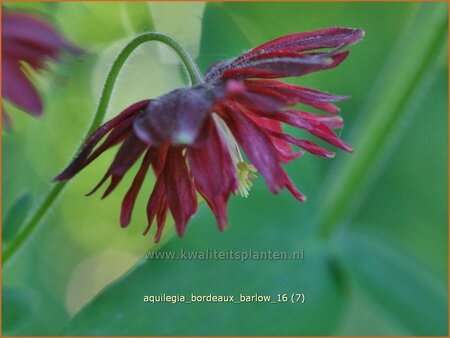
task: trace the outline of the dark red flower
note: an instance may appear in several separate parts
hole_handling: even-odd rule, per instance
[[[59,33],[48,23],[42,19],[30,14],[5,10],[2,14],[2,92],[4,97],[16,106],[34,116],[38,116],[42,114],[42,101],[38,92],[23,70],[23,61],[36,70],[44,69],[45,63],[48,59],[57,60],[61,52],[65,50],[78,53],[79,49],[65,41]],[[6,124],[10,123],[9,116],[3,110],[3,120]]]
[[[342,128],[343,120],[335,114],[340,110],[332,103],[347,98],[295,85],[282,83],[271,78],[276,78],[301,75],[338,66],[350,53],[340,49],[363,38],[362,30],[342,28],[329,28],[324,30],[289,35],[264,44],[235,59],[215,64],[206,73],[205,82],[192,88],[178,89],[155,99],[136,103],[96,130],[86,142],[81,152],[68,167],[55,179],[59,181],[70,179],[102,153],[116,144],[121,143],[120,149],[104,177],[91,193],[95,191],[109,178],[110,182],[103,197],[107,196],[119,183],[127,171],[139,158],[143,157],[140,168],[128,192],[123,200],[120,220],[123,227],[129,224],[133,207],[145,176],[151,166],[156,177],[156,182],[147,206],[148,225],[145,234],[156,217],[157,229],[155,240],[159,241],[168,209],[172,213],[178,233],[181,237],[189,220],[197,210],[196,190],[202,195],[215,215],[220,231],[227,225],[227,203],[232,192],[246,196],[256,171],[265,179],[271,192],[276,193],[286,187],[300,202],[306,199],[295,187],[281,165],[302,155],[302,151],[294,153],[291,148],[291,143],[308,152],[330,158],[335,154],[310,141],[294,137],[283,132],[282,123],[299,128],[345,151],[352,151],[351,147],[341,140],[331,129]],[[327,115],[314,114],[292,108],[297,102],[326,111]],[[249,163],[245,161],[240,149],[244,151]],[[332,50],[316,51],[325,48]],[[105,136],[104,142],[98,145]]]

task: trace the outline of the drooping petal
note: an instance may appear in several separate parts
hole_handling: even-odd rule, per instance
[[[101,198],[103,199],[107,197],[110,193],[112,193],[119,184],[124,176],[124,174],[120,175],[112,175],[110,174],[111,179],[109,185],[103,194]]]
[[[168,145],[162,145],[162,146],[155,148],[154,151],[155,155],[152,158],[152,165],[154,172],[156,176],[159,176],[163,169],[165,165],[166,158],[168,149]]]
[[[330,158],[334,157],[335,153],[326,149],[325,149],[318,145],[308,140],[299,139],[287,134],[279,133],[271,130],[265,129],[271,136],[282,139],[303,149],[313,154],[325,157]]]
[[[148,201],[146,210],[147,212],[148,225],[144,231],[144,236],[150,229],[153,221],[159,210],[161,210],[163,203],[164,205],[165,195],[164,179],[162,176],[158,176],[156,180],[155,185]]]
[[[351,152],[352,150],[351,146],[346,143],[342,140],[328,127],[324,124],[320,122],[315,120],[307,119],[302,118],[293,112],[291,111],[279,111],[275,113],[260,113],[260,115],[269,118],[303,129],[307,131],[313,135],[341,149],[346,151]]]
[[[166,199],[169,208],[174,219],[177,232],[180,238],[184,233],[187,223],[197,210],[197,197],[196,197],[194,185],[186,164],[186,160],[181,148],[173,148],[168,150],[167,154],[166,163],[162,173],[164,180]]]
[[[240,111],[241,107],[233,103],[227,102],[222,105],[225,112],[224,119],[246,154],[250,161],[257,169],[265,179],[270,190],[274,193],[278,193],[280,189],[284,187],[284,182],[281,176],[282,169],[279,163],[278,154],[269,137],[265,132]]]
[[[287,163],[304,155],[304,153],[303,151],[293,152],[289,152],[289,153],[280,148],[279,147],[278,149],[275,144],[276,149],[277,148],[278,154],[280,158],[280,162],[283,163]],[[272,140],[275,138],[271,138]]]
[[[85,196],[90,196],[94,194],[107,180],[110,176],[110,175],[109,171],[107,171],[102,178],[96,185],[92,190],[85,194]]]
[[[154,242],[157,243],[159,242],[163,231],[167,214],[168,209],[168,205],[166,201],[164,200],[161,204],[159,209],[156,215],[157,223],[157,230],[155,236]]]
[[[98,183],[92,191],[87,194],[88,196],[96,192],[104,183],[109,178],[111,178],[110,184],[102,195],[102,199],[106,198],[119,184],[126,173],[144,152],[147,148],[147,145],[138,138],[134,133],[130,133],[125,140],[119,149],[113,161],[102,180]]]
[[[283,133],[283,129],[280,122],[275,120],[248,114],[247,116],[250,118],[259,126],[276,132]],[[283,155],[283,159],[293,154],[292,148],[289,143],[281,139],[269,136],[273,144],[277,150],[280,155],[280,152],[282,157]]]
[[[162,202],[158,211],[156,214],[156,226],[155,243],[159,243],[162,233],[164,229],[164,225],[166,222],[167,211],[169,208],[165,199],[165,197],[163,201],[164,202]]]
[[[54,178],[54,181],[62,181],[70,179],[85,167],[87,159],[95,147],[107,133],[132,116],[137,114],[148,104],[149,100],[143,100],[131,105],[118,115],[95,130],[85,142],[80,151],[65,170],[61,172],[58,176]],[[95,154],[96,158],[100,154]],[[109,147],[105,147],[106,150]]]
[[[285,181],[285,185],[286,187],[297,200],[301,202],[305,202],[306,200],[306,196],[299,191],[298,190],[293,183],[285,171],[283,169],[283,177]]]
[[[226,71],[225,70],[221,77],[225,79],[230,78],[238,79],[251,78],[275,78],[299,76],[322,70],[331,69],[336,67],[345,60],[349,53],[349,51],[343,51],[330,54],[331,53],[321,53],[307,57],[302,56],[297,58],[287,57],[259,60],[250,62],[244,66],[239,68],[232,68]]]
[[[344,120],[338,115],[325,115],[315,114],[303,111],[293,110],[289,110],[289,112],[298,116],[303,119],[316,121],[322,123],[328,127],[334,129],[342,128],[344,125]]]
[[[228,96],[231,100],[237,101],[251,110],[264,111],[275,111],[280,108],[292,105],[296,102],[290,97],[274,91],[269,88],[258,88],[258,90],[249,90],[241,81],[233,80],[228,80],[226,85]]]
[[[147,150],[142,162],[141,166],[136,175],[134,179],[130,188],[124,198],[122,202],[120,221],[121,227],[126,227],[130,222],[131,216],[138,193],[142,185],[146,175],[151,162],[151,158],[153,154],[151,150]]]
[[[144,114],[138,117],[134,124],[134,128],[137,135],[145,142],[151,145],[156,145],[167,143],[174,145],[188,145],[193,143],[196,139],[215,100],[224,95],[224,91],[221,86],[215,85],[210,86],[202,85],[196,87],[184,89],[178,89],[160,97],[152,101],[148,106]]]
[[[281,123],[271,118],[271,114],[267,113],[268,118],[262,117],[260,116],[264,116],[262,113],[256,112],[253,110],[256,106],[251,106],[240,104],[241,110],[253,121],[260,127],[264,128],[281,133],[283,133],[283,129]],[[273,137],[269,135],[269,137],[278,153],[281,163],[286,163],[303,155],[303,152],[294,153],[289,143],[279,138]]]
[[[304,51],[325,48],[336,48],[356,43],[364,37],[364,32],[360,29],[333,27],[307,32],[290,34],[268,42],[257,47],[244,55],[248,57],[253,57],[257,55],[268,53],[276,50],[291,51],[299,52]]]
[[[205,127],[205,131],[208,135],[208,139],[195,146],[191,147],[187,150],[187,155],[192,174],[197,188],[215,214],[218,224],[220,230],[224,230],[227,223],[227,217],[226,204],[230,195],[237,187],[236,169],[232,161],[231,156],[227,147],[223,142],[212,119],[209,118]]]
[[[330,113],[335,113],[339,112],[339,108],[330,103],[350,98],[347,96],[336,95],[308,88],[291,84],[289,84],[274,80],[245,80],[244,83],[246,89],[251,92],[262,93],[270,96],[274,96],[278,98],[282,97],[285,102],[285,106],[291,105],[295,103],[302,103]]]
[[[268,42],[255,48],[248,52],[234,59],[217,63],[210,67],[205,75],[205,79],[208,83],[222,77],[227,71],[230,78],[232,74],[229,70],[236,69],[248,68],[249,64],[254,60],[268,58],[272,59],[278,57],[287,56],[291,57],[295,55],[301,56],[303,51],[309,51],[324,48],[332,48],[337,49],[355,43],[364,37],[364,32],[359,29],[331,27],[325,29],[308,32],[290,34]],[[247,71],[249,78],[251,72]],[[237,77],[238,72],[233,75]]]
[[[111,174],[116,175],[121,175],[125,174],[138,159],[148,147],[145,143],[140,140],[134,133],[130,133],[124,141],[122,145],[117,153],[115,158],[110,168]]]
[[[153,149],[153,155],[151,158],[151,162],[156,178],[156,183],[147,204],[147,214],[148,224],[144,232],[144,236],[149,231],[156,215],[157,230],[155,236],[155,243],[159,242],[164,226],[168,208],[165,196],[164,177],[160,174],[165,166],[166,157],[168,148],[167,146],[157,148]]]
[[[123,141],[128,134],[132,129],[133,119],[128,118],[120,123],[110,131],[104,142],[93,151],[85,161],[83,168],[89,164],[96,159],[107,150],[118,144]]]

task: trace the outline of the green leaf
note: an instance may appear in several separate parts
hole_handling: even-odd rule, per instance
[[[417,10],[410,23],[406,26],[385,67],[380,74],[375,85],[359,115],[368,117],[361,120],[361,124],[353,127],[356,132],[352,142],[355,146],[356,152],[351,158],[347,157],[336,164],[331,176],[332,182],[325,182],[326,198],[322,201],[317,214],[317,228],[323,237],[329,236],[348,214],[355,209],[355,205],[359,206],[362,201],[360,197],[363,193],[375,171],[383,162],[385,158],[384,154],[398,135],[398,129],[406,115],[416,111],[430,87],[434,78],[440,69],[437,61],[446,47],[448,21],[447,16],[446,4],[422,4]],[[422,27],[417,32],[417,27]]]
[[[434,278],[431,272],[416,261],[390,244],[388,239],[371,234],[366,234],[351,232],[344,232],[336,240],[340,262],[351,278],[359,284],[371,298],[397,319],[405,326],[410,329],[417,335],[434,335],[445,336],[448,332],[448,313],[447,304],[448,296],[445,284]]]
[[[303,240],[302,227],[298,225],[307,223],[305,212],[302,217],[286,212],[295,206],[302,209],[287,193],[272,201],[271,208],[260,208],[271,193],[254,190],[250,199],[244,200],[238,197],[231,203],[230,211],[232,229],[224,233],[217,232],[211,213],[204,207],[190,224],[184,239],[174,239],[158,253],[173,252],[181,255],[180,250],[192,252],[210,250],[227,251],[285,251],[289,253],[304,248],[305,260],[249,260],[242,262],[238,260],[147,260],[120,280],[115,282],[105,289],[74,317],[64,334],[71,335],[294,335],[324,335],[331,334],[339,321],[344,302],[344,293],[334,266],[323,248]],[[199,295],[233,295],[238,298],[240,293],[250,295],[258,294],[263,295],[291,294],[302,291],[306,297],[306,304],[224,303],[199,303],[195,304],[145,303],[142,298],[147,295],[175,295],[180,294],[190,297],[191,293]]]
[[[2,231],[2,242],[6,243],[13,238],[19,231],[24,221],[27,216],[32,204],[32,197],[29,192],[25,192],[15,201],[9,210],[3,222]]]
[[[2,329],[4,333],[10,332],[20,326],[24,322],[30,318],[33,311],[32,305],[32,299],[30,298],[24,293],[17,289],[6,287],[2,289]]]
[[[311,255],[305,263],[291,262],[287,264],[243,262],[222,262],[212,261],[146,262],[120,281],[107,288],[74,318],[65,334],[72,335],[257,335],[270,334],[297,335],[295,334],[318,335],[329,334],[336,323],[337,315],[341,307],[342,296],[337,289],[326,259],[320,255]],[[164,303],[150,304],[143,301],[145,295],[185,295],[189,301],[191,294],[200,295],[234,295],[238,300],[240,294],[252,295],[256,294],[269,295],[275,300],[277,293],[290,295],[299,292],[305,293],[308,299],[306,304],[268,304],[252,303],[246,304],[212,303],[177,304]],[[170,251],[181,247],[168,246]],[[205,318],[215,325],[206,325]]]
[[[394,317],[377,303],[372,300],[358,284],[353,283],[350,291],[348,294],[348,299],[346,312],[341,321],[339,329],[334,334],[337,336],[366,336],[407,336],[412,335],[412,331],[404,326]]]

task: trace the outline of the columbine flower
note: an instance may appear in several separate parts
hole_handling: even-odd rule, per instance
[[[24,62],[37,71],[44,68],[46,60],[50,59],[57,60],[61,52],[65,50],[77,53],[78,49],[65,41],[49,24],[42,19],[29,14],[13,12],[5,9],[2,14],[2,69],[3,73],[2,82],[2,92],[4,97],[16,106],[34,116],[38,116],[42,114],[42,101],[36,89],[31,82],[24,71],[23,65]],[[10,125],[10,118],[3,109],[3,121],[6,125]]]
[[[140,168],[122,203],[120,220],[123,228],[129,224],[133,207],[145,176],[151,166],[156,177],[156,183],[147,205],[148,224],[145,234],[156,217],[157,229],[155,241],[159,241],[168,209],[172,213],[178,234],[182,236],[189,220],[197,210],[196,190],[202,195],[216,217],[219,229],[223,230],[227,223],[227,201],[232,193],[247,196],[257,171],[265,180],[271,192],[276,193],[286,187],[300,202],[306,199],[295,187],[281,165],[302,155],[302,151],[294,153],[291,148],[291,143],[308,152],[330,158],[335,154],[310,141],[294,137],[283,132],[281,122],[299,128],[339,148],[351,152],[351,147],[341,140],[331,129],[342,127],[344,121],[336,114],[339,110],[332,102],[347,98],[295,85],[282,83],[272,78],[297,76],[338,66],[350,54],[341,48],[358,41],[364,36],[360,29],[330,28],[318,31],[288,35],[262,45],[233,60],[221,62],[210,67],[205,76],[205,82],[195,87],[175,90],[158,98],[136,103],[96,130],[86,142],[81,152],[66,169],[55,179],[60,181],[69,179],[98,157],[101,153],[121,142],[120,149],[104,177],[91,193],[110,178],[110,183],[103,196],[107,196],[119,183],[125,174],[138,159],[143,156]],[[297,103],[302,103],[331,113],[325,116],[289,108]],[[316,51],[325,48],[332,48],[327,51]],[[242,154],[241,148],[247,157],[248,163]],[[98,145],[105,136],[104,142]]]

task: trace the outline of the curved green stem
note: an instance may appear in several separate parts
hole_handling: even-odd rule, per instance
[[[155,32],[149,32],[138,36],[128,43],[115,60],[108,74],[95,115],[87,132],[82,142],[77,151],[78,152],[91,133],[100,126],[104,118],[119,74],[128,58],[137,47],[146,42],[153,41],[159,41],[171,47],[178,55],[181,59],[188,73],[192,85],[197,85],[203,82],[202,77],[197,67],[187,51],[174,39],[164,34]],[[42,219],[47,213],[68,182],[66,181],[54,185],[32,216],[26,223],[16,237],[7,246],[2,255],[3,259],[3,265],[6,265],[10,259],[23,245],[28,239]]]
[[[171,47],[178,55],[181,59],[188,73],[192,85],[200,84],[203,81],[200,73],[194,62],[188,53],[177,41],[170,37],[161,33],[149,32],[138,36],[129,43],[120,53],[112,66],[105,83],[100,101],[92,124],[87,133],[86,138],[100,125],[103,120],[112,95],[113,89],[120,71],[128,58],[135,49],[142,44],[149,41],[160,41]]]

